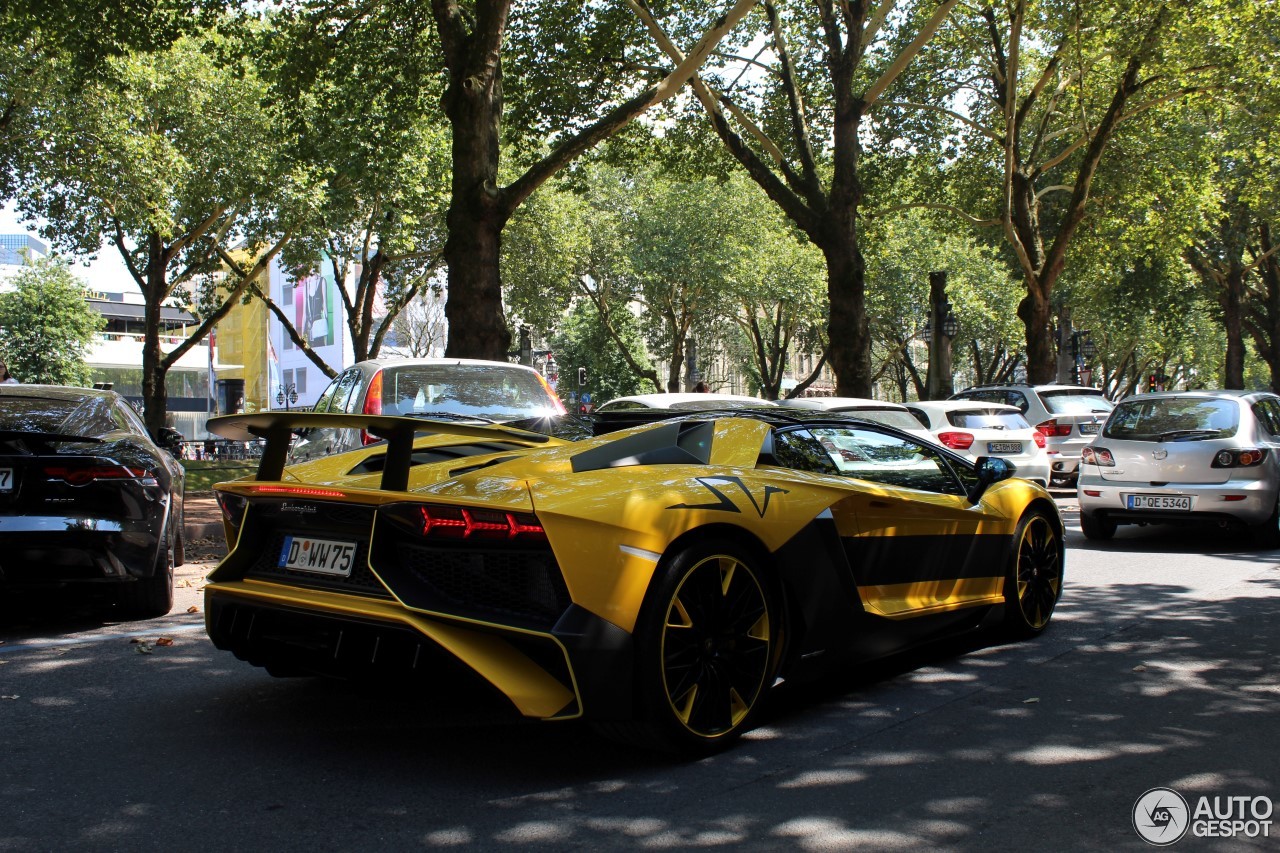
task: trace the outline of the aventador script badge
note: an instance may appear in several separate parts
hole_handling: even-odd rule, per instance
[[[703,504],[690,504],[682,503],[668,507],[668,509],[698,509],[717,510],[729,512],[742,512],[739,508],[721,488],[725,487],[735,487],[747,496],[760,517],[765,516],[772,493],[780,493],[787,494],[789,490],[779,487],[768,485],[764,487],[763,502],[757,500],[739,477],[700,477],[695,479],[704,487],[717,497],[719,501]]]

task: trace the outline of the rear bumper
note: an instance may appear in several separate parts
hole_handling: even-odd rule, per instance
[[[1158,522],[1162,523],[1235,521],[1246,524],[1259,524],[1269,519],[1276,505],[1276,488],[1261,480],[1231,481],[1221,484],[1170,484],[1158,487],[1151,484],[1105,481],[1087,466],[1082,471],[1077,484],[1080,512],[1119,523]],[[1127,496],[1132,494],[1186,496],[1191,498],[1191,510],[1128,509]]]
[[[134,525],[115,519],[54,516],[0,516],[0,587],[39,587],[74,583],[115,582],[150,577],[154,571],[161,542],[159,534],[150,524]]]
[[[506,701],[520,715],[540,719],[570,719],[588,715],[596,719],[621,719],[632,715],[630,634],[573,606],[549,634],[506,626],[453,620],[409,610],[397,602],[253,581],[211,583],[205,590],[206,629],[215,646],[257,666],[329,677],[383,679],[406,685],[426,685],[446,701],[453,691],[474,695],[477,688]]]

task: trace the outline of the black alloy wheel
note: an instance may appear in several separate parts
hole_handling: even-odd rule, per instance
[[[637,629],[639,718],[625,726],[602,726],[606,734],[684,754],[704,754],[724,748],[754,723],[780,659],[781,613],[772,578],[764,569],[764,560],[727,541],[707,541],[682,549],[670,560],[651,590]]]
[[[1043,511],[1031,511],[1019,522],[1014,539],[1015,546],[1011,564],[1005,583],[1005,624],[1011,634],[1020,639],[1041,633],[1049,623],[1062,590],[1064,549],[1058,528]]]

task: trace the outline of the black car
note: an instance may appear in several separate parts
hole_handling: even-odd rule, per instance
[[[65,587],[74,584],[110,585],[122,612],[134,618],[167,614],[173,602],[173,568],[184,561],[182,533],[184,471],[170,450],[159,447],[129,403],[113,391],[38,385],[0,385],[0,590]],[[157,440],[174,448],[182,435],[167,428]]]

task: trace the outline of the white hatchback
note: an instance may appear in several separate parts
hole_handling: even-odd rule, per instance
[[[1050,461],[1045,449],[1045,436],[1030,425],[1016,406],[968,401],[946,400],[907,403],[907,408],[933,435],[935,441],[972,460],[986,456],[1004,459],[1015,467],[1015,476],[1048,486],[1050,477]]]
[[[1221,391],[1183,391],[1134,395],[1119,403],[1094,441],[1084,449],[1077,488],[1083,533],[1090,539],[1110,539],[1119,524],[1207,522],[1248,526],[1267,547],[1280,546],[1280,396],[1267,392]]]

